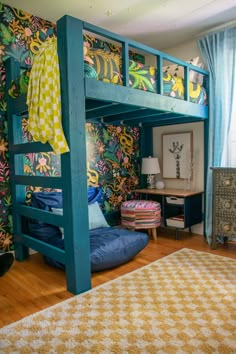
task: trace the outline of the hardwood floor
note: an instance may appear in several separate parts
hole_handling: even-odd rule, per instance
[[[65,276],[64,271],[45,265],[41,254],[33,254],[26,261],[22,262],[15,261],[10,271],[0,278],[0,327],[7,325],[33,313],[51,306],[73,296],[73,295],[66,290]],[[217,250],[211,250],[205,241],[203,236],[180,232],[180,240],[175,240],[175,236],[174,231],[160,228],[157,231],[157,242],[151,240],[145,249],[141,252],[131,261],[117,268],[110,270],[92,274],[92,286],[94,287],[132,271],[183,248],[190,248],[236,259],[236,243],[230,243],[223,245],[218,245]]]

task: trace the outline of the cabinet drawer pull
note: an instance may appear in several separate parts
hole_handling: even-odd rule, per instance
[[[231,207],[231,201],[229,200],[230,201],[225,201],[224,206],[226,209],[230,209]]]
[[[231,179],[228,179],[228,178],[224,180],[224,185],[226,186],[230,186],[231,184]]]
[[[231,229],[231,225],[229,224],[225,224],[223,227],[223,231],[230,231]]]

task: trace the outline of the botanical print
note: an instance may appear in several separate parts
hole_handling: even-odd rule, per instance
[[[11,210],[11,197],[9,185],[8,147],[6,109],[7,111],[5,84],[6,79],[4,62],[9,56],[22,63],[31,64],[33,56],[44,41],[56,35],[56,29],[54,24],[4,4],[0,2],[0,251],[8,251],[14,249],[12,232],[13,228]],[[139,138],[139,129],[88,124],[86,128],[87,134],[87,161],[88,186],[101,186],[103,190],[103,198],[100,204],[105,212],[119,210],[120,204],[131,195],[131,188],[137,186],[138,182]],[[51,152],[43,152],[35,154],[31,153],[24,155],[24,171],[25,175],[44,176],[60,176],[61,171],[60,162],[60,157]],[[28,118],[23,116],[22,125],[23,142],[31,142],[32,138],[28,131]],[[26,204],[30,201],[32,192],[44,190],[40,187],[27,186],[26,191]],[[96,40],[89,43],[100,48],[104,47],[116,51],[116,47],[108,46],[107,42]],[[27,76],[24,81],[27,85]]]
[[[163,178],[174,178],[178,179],[189,178],[189,168],[190,162],[192,158],[192,138],[193,132],[185,132],[183,133],[179,133],[163,134],[162,139],[163,164]]]
[[[95,124],[86,123],[87,138],[88,184],[92,186],[102,186],[103,192],[102,209],[107,212],[119,210],[121,203],[131,197],[131,189],[134,189],[139,183],[138,175],[139,153],[139,139],[140,133],[138,128],[128,128],[117,126],[104,126],[101,124]]]
[[[110,126],[104,126],[101,124],[96,124],[86,123],[86,130],[87,160],[87,166],[88,186],[101,187],[103,191],[102,195],[101,206],[104,212],[108,213],[112,211],[120,210],[120,206],[123,201],[131,198],[131,190],[137,186],[139,182],[138,174],[137,174],[139,163],[139,139],[140,133],[138,128],[129,128]],[[24,173],[28,175],[39,176],[60,176],[60,156],[51,152],[43,153],[28,154],[24,156]],[[23,136],[26,141],[33,140],[27,130],[26,122],[23,126]],[[36,189],[32,187],[27,187],[26,202],[30,202],[31,195]],[[36,191],[49,190],[37,187]]]
[[[174,158],[176,166],[176,178],[179,179],[181,174],[180,173],[180,165],[182,154],[181,154],[184,147],[184,144],[180,144],[179,141],[173,141],[172,143],[172,147],[168,149],[170,153],[171,153]]]

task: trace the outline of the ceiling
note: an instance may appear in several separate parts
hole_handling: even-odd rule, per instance
[[[64,15],[68,14],[121,35],[135,40],[160,50],[173,47],[186,41],[196,38],[202,33],[207,31],[213,27],[222,25],[227,22],[235,21],[236,17],[236,0],[146,0],[58,0],[54,1],[50,0],[3,0],[4,3],[19,9],[24,10],[34,15],[50,21],[55,22]]]

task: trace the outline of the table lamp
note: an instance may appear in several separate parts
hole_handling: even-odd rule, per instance
[[[147,175],[147,188],[150,189],[154,189],[155,187],[154,179],[155,175],[156,174],[160,173],[160,170],[158,158],[149,156],[150,157],[144,158],[142,158],[142,164],[141,173]]]

